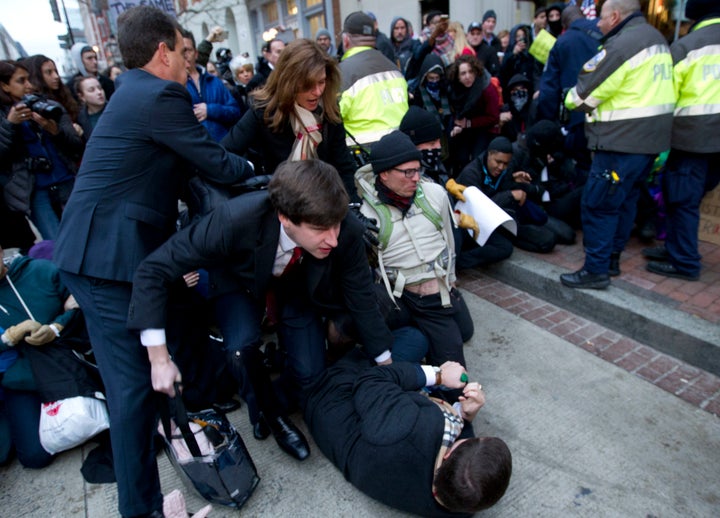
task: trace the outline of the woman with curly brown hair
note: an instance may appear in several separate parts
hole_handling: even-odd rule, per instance
[[[256,174],[271,174],[282,161],[318,158],[333,165],[338,171],[351,198],[357,200],[354,178],[356,164],[345,142],[345,132],[337,101],[340,85],[340,73],[336,61],[314,42],[308,39],[298,39],[286,46],[279,58],[277,65],[263,87],[251,93],[251,108],[220,142],[229,151],[245,156],[256,164]]]
[[[453,125],[450,132],[450,154],[454,167],[454,174],[457,175],[464,166],[484,151],[491,139],[499,121],[500,104],[498,91],[489,74],[475,56],[461,55],[455,61],[448,71],[450,85],[448,97],[453,115]]]

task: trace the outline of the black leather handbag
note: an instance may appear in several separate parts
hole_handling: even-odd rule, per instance
[[[165,398],[167,405],[161,404],[161,419],[165,450],[172,464],[187,487],[193,489],[202,497],[210,502],[237,508],[241,508],[252,494],[260,480],[256,468],[242,439],[225,415],[212,409],[191,413],[186,412],[182,399],[179,395],[174,398]],[[176,424],[175,432],[171,432],[171,419]],[[199,443],[205,445],[202,452]],[[191,428],[190,423],[198,425]],[[180,393],[176,385],[176,394]]]

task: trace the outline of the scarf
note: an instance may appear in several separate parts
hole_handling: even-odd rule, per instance
[[[402,213],[403,217],[406,215],[414,200],[414,195],[409,197],[404,197],[400,196],[391,190],[381,182],[379,176],[376,176],[375,186],[378,194],[378,198],[381,202],[398,208]]]
[[[453,84],[449,92],[449,100],[455,114],[455,118],[468,118],[479,114],[477,110],[477,105],[481,103],[484,89],[490,84],[490,74],[485,70],[483,75],[476,78],[472,85],[468,88],[456,80]]]
[[[290,161],[295,161],[318,158],[317,147],[323,141],[321,132],[322,126],[318,116],[295,103],[293,112],[290,116],[292,128],[296,136],[289,158]]]

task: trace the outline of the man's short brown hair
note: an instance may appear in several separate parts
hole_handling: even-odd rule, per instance
[[[448,458],[443,461],[435,476],[434,483],[437,498],[447,509],[456,512],[474,513],[492,506],[503,496],[508,486],[512,470],[512,458],[509,449],[504,441],[495,437],[483,437],[470,439],[458,445]]]
[[[284,161],[277,167],[268,186],[270,200],[279,213],[285,216],[296,225],[305,223],[326,229],[340,223],[348,213],[349,197],[338,172],[333,166],[320,160],[302,160],[300,161]]]

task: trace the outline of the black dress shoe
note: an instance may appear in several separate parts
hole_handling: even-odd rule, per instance
[[[235,399],[231,399],[226,401],[213,403],[213,408],[218,412],[226,414],[238,409],[241,408],[241,402]]]
[[[665,261],[669,260],[669,255],[667,251],[664,246],[655,247],[647,248],[642,249],[642,255],[646,258],[657,261]]]
[[[570,274],[561,274],[560,278],[563,285],[573,288],[586,289],[606,289],[610,284],[610,279],[608,274],[593,274],[582,269]]]
[[[279,416],[273,419],[266,418],[265,420],[274,436],[277,443],[281,449],[293,457],[299,460],[305,460],[310,454],[310,447],[301,431],[286,417]]]
[[[691,281],[697,281],[699,278],[699,274],[689,274],[681,272],[673,265],[670,263],[665,262],[649,261],[646,266],[647,271],[668,277]]]
[[[263,440],[270,436],[271,431],[264,418],[261,414],[257,422],[253,426],[253,435],[255,439],[259,440]]]

